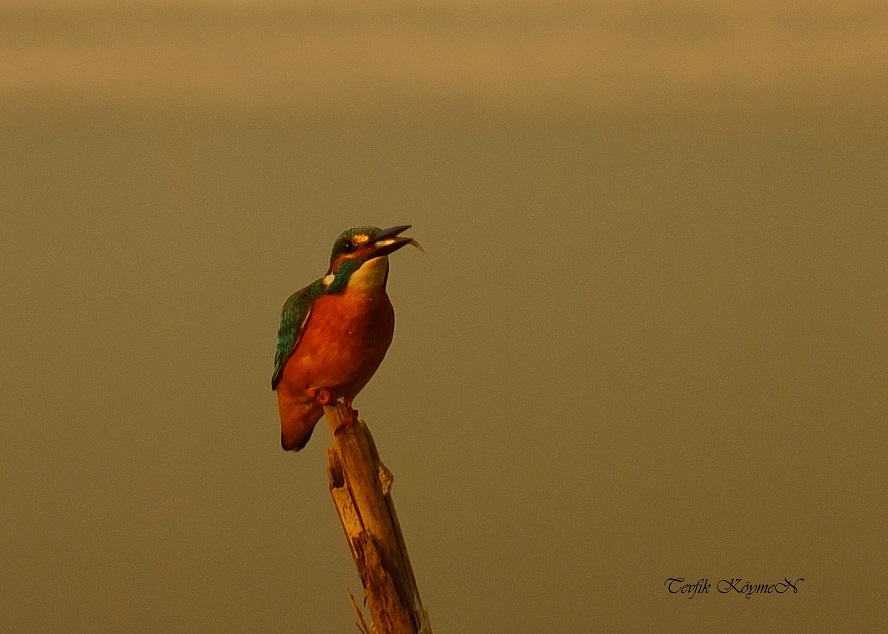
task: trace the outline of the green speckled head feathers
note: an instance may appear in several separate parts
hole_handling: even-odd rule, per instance
[[[330,264],[324,281],[327,286],[327,293],[335,294],[343,292],[346,288],[352,275],[356,272],[368,261],[385,256],[413,241],[409,238],[397,235],[409,228],[410,224],[383,229],[370,226],[352,228],[342,233],[335,242],[331,254]]]
[[[333,265],[339,256],[353,253],[357,240],[365,242],[373,235],[383,230],[372,226],[364,226],[362,227],[353,227],[343,232],[335,241],[332,250],[330,260],[330,269],[328,269],[328,275],[332,270]],[[410,227],[409,226],[397,227],[402,231]]]
[[[335,272],[337,262],[346,259],[356,259],[363,262],[373,258],[388,254],[412,241],[408,238],[399,236],[400,233],[410,228],[411,225],[403,225],[384,229],[370,226],[356,227],[344,231],[335,241],[331,252],[330,265],[327,274]]]

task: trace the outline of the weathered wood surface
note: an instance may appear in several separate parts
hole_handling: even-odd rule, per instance
[[[392,476],[381,462],[371,434],[365,423],[357,419],[357,413],[341,404],[325,407],[325,415],[331,427],[334,444],[328,448],[328,470],[330,490],[349,543],[364,589],[366,600],[373,622],[369,628],[356,601],[352,600],[358,616],[358,628],[367,634],[431,634],[428,616],[423,607],[390,491]]]

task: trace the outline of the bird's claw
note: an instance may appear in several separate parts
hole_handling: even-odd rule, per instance
[[[347,414],[344,426],[349,428],[358,422],[358,411],[352,407],[351,400],[344,397],[337,400],[329,389],[321,387],[311,387],[306,390],[306,395],[315,400],[324,407],[336,405],[340,402],[345,406]]]
[[[327,388],[319,387],[311,387],[306,390],[306,394],[311,398],[315,400],[323,406],[328,406],[334,404],[334,399],[332,393]]]
[[[345,406],[348,413],[348,418],[346,422],[346,426],[350,427],[354,425],[358,422],[358,411],[352,407],[351,401],[349,399],[343,398],[342,401]]]

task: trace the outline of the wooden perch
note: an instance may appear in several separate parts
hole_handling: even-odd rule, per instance
[[[392,475],[381,462],[373,439],[365,423],[357,420],[357,414],[345,404],[324,407],[325,415],[331,427],[334,444],[328,448],[328,470],[330,490],[349,543],[364,589],[366,599],[373,621],[372,627],[368,627],[358,603],[351,597],[358,617],[358,627],[366,634],[431,634],[428,616],[423,607],[389,489],[392,483]]]

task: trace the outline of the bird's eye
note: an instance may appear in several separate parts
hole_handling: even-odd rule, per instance
[[[353,242],[350,240],[346,240],[343,244],[342,248],[345,253],[350,253],[354,250],[355,246]]]

